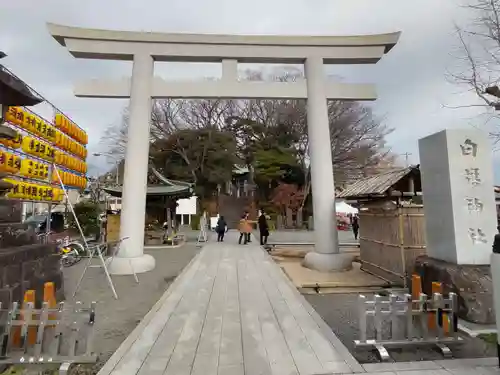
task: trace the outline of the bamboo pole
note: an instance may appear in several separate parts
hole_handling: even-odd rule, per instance
[[[404,235],[404,224],[401,206],[399,204],[398,209],[398,221],[399,223],[398,227],[400,247],[400,251],[402,266],[401,264],[403,276],[403,284],[406,289],[407,285],[407,277],[405,256]]]

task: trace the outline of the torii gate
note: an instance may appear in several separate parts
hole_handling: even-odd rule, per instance
[[[315,251],[307,254],[305,261],[306,266],[320,270],[340,270],[350,267],[352,256],[339,253],[334,199],[335,195],[327,105],[327,100],[376,100],[374,84],[348,84],[327,82],[323,64],[374,64],[397,43],[400,33],[359,36],[268,36],[246,35],[175,34],[88,29],[48,24],[50,34],[76,58],[116,60],[133,60],[132,79],[112,81],[93,80],[75,85],[75,95],[79,97],[110,98],[130,98],[129,115],[120,234],[128,237],[109,271],[114,274],[131,274],[129,257],[136,272],[145,272],[155,267],[154,258],[143,253],[146,193],[152,98],[307,99],[307,118],[309,139],[315,232]],[[154,76],[154,61],[168,61],[222,63],[222,79],[214,81],[184,82],[170,82]],[[304,64],[306,79],[298,82],[251,82],[238,80],[237,63],[263,63]]]

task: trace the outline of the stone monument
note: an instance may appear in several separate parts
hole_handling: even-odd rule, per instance
[[[426,227],[427,256],[416,258],[416,271],[422,275],[425,292],[429,292],[432,281],[443,282],[445,293],[453,291],[459,294],[461,309],[460,314],[462,318],[479,323],[491,323],[494,319],[491,296],[492,289],[489,268],[492,242],[497,230],[496,208],[493,185],[492,153],[490,143],[485,132],[472,128],[441,131],[419,140],[420,168],[422,176],[423,199]]]

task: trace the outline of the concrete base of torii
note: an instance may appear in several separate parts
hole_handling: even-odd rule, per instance
[[[352,262],[354,258],[353,254],[334,253],[330,253],[324,254],[313,251],[307,253],[304,259],[303,264],[304,267],[323,272],[346,271],[352,269]]]

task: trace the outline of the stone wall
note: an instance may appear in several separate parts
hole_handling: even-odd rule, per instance
[[[25,291],[31,289],[36,291],[37,303],[43,299],[43,287],[45,282],[55,282],[58,302],[64,299],[63,277],[60,261],[55,244],[38,244],[35,234],[24,225],[20,223],[20,211],[17,206],[18,202],[0,201],[0,214],[5,214],[0,216],[0,301],[3,306],[8,306],[15,301],[22,302]]]
[[[493,285],[490,270],[490,266],[478,265],[459,265],[428,257],[424,255],[416,258],[414,272],[421,276],[423,292],[431,296],[432,282],[438,281],[442,284],[444,296],[453,291],[458,295],[459,309],[459,317],[467,321],[480,324],[495,324],[495,316],[493,306]]]

